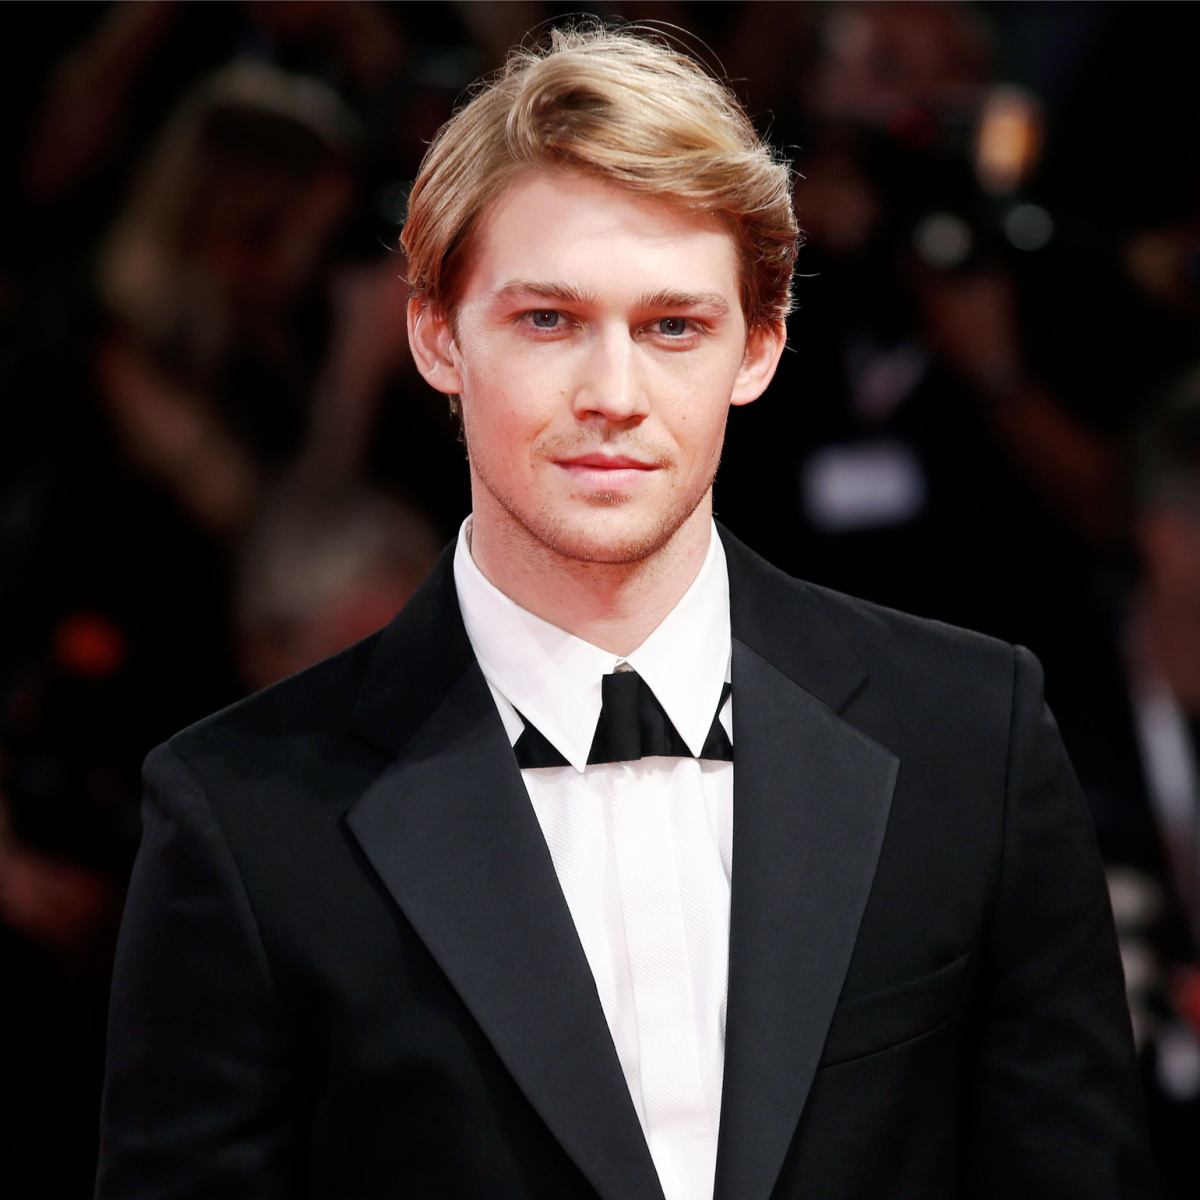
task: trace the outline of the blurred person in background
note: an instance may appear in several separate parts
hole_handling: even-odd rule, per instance
[[[58,4],[53,18],[30,10],[23,19],[22,58],[13,57],[5,87],[18,87],[40,68],[45,74],[33,113],[22,113],[14,128],[27,130],[14,183],[22,216],[41,232],[55,222],[74,226],[62,231],[66,247],[90,246],[111,218],[129,175],[159,130],[163,116],[214,71],[238,58],[251,58],[332,85],[379,138],[395,121],[394,101],[403,84],[411,50],[402,15],[392,6],[361,0],[252,0],[215,6],[189,0],[146,0],[140,3]],[[23,94],[12,107],[22,109],[31,99]],[[38,61],[46,54],[58,57],[48,64]]]
[[[100,300],[111,321],[96,351],[97,376],[109,418],[128,459],[172,495],[199,526],[218,539],[235,537],[244,527],[257,498],[263,472],[295,455],[323,336],[320,286],[332,237],[347,214],[353,193],[354,121],[333,92],[316,82],[249,61],[229,66],[190,97],[170,122],[101,253],[98,270]]]
[[[4,68],[0,99],[11,118],[4,131],[0,195],[11,216],[0,233],[0,344],[6,343],[8,361],[0,354],[0,375],[20,388],[44,356],[71,355],[74,340],[91,335],[92,264],[97,246],[127,202],[131,179],[144,165],[167,117],[214,72],[239,59],[265,63],[332,87],[368,129],[373,153],[359,159],[373,176],[396,170],[386,162],[403,143],[382,137],[385,130],[410,127],[397,109],[413,89],[406,87],[407,43],[393,10],[374,3],[222,4],[149,0],[145,2],[19,6],[0,17],[11,23],[10,36],[0,40]],[[370,236],[367,205],[356,212],[360,241]],[[6,412],[6,433],[25,434],[22,423]]]
[[[348,211],[336,223],[333,252],[340,266],[359,267],[392,257],[391,284],[404,275],[402,259],[383,253],[402,214],[404,188],[427,142],[474,71],[476,53],[451,4],[400,6],[356,0],[341,2],[208,4],[153,0],[141,4],[61,5],[53,11],[28,7],[20,35],[4,43],[13,50],[0,94],[15,117],[6,144],[10,156],[0,182],[13,216],[0,237],[0,387],[22,399],[0,414],[0,470],[10,455],[23,474],[22,447],[43,445],[54,422],[42,418],[24,395],[55,390],[44,378],[45,360],[72,360],[81,341],[91,345],[96,317],[90,300],[92,259],[123,211],[128,218],[130,181],[145,171],[164,124],[212,75],[235,61],[246,75],[258,66],[321,91],[342,107],[340,143],[352,112],[354,186]],[[465,510],[465,502],[435,478],[430,458],[403,446],[400,466],[375,459],[368,465],[390,483],[428,494],[443,507],[447,534]],[[309,327],[300,343],[315,358],[322,349],[321,318],[308,298]],[[390,389],[381,406],[395,448],[393,407],[404,405],[414,389]],[[293,412],[276,435],[260,428],[259,435],[287,442],[298,425]],[[22,499],[0,483],[0,512],[22,508]],[[441,426],[429,421],[433,442],[454,443]],[[291,234],[284,212],[277,242],[286,245]],[[22,521],[26,543],[37,537],[36,522]],[[296,208],[312,209],[311,198],[296,190]],[[242,380],[253,364],[242,354]],[[27,572],[19,560],[7,574]],[[264,343],[261,327],[249,340]],[[280,382],[267,374],[272,394]]]
[[[97,260],[97,315],[64,352],[35,359],[6,386],[6,425],[16,411],[27,424],[20,442],[5,444],[0,718],[0,968],[21,986],[5,990],[2,1030],[7,1087],[21,1098],[5,1132],[0,1187],[17,1195],[32,1180],[63,1194],[84,1194],[90,1177],[100,1070],[100,1033],[113,931],[137,837],[138,769],[147,747],[168,730],[244,693],[236,671],[230,615],[232,556],[268,478],[298,452],[325,335],[323,294],[328,252],[354,191],[353,120],[329,88],[265,65],[236,64],[200,87],[166,124]]]
[[[6,607],[23,640],[6,662],[71,661],[71,631],[82,620],[108,651],[92,674],[122,687],[125,729],[117,744],[138,747],[166,728],[241,694],[233,664],[229,618],[231,556],[268,478],[298,453],[307,416],[306,405],[328,336],[324,297],[329,246],[354,188],[345,113],[330,90],[263,65],[238,64],[202,86],[169,121],[99,256],[97,331],[62,362],[45,361],[25,403],[38,396],[43,439],[29,441],[7,484],[25,495],[34,534],[6,584]]]
[[[386,495],[361,487],[301,489],[285,487],[262,508],[242,547],[235,610],[239,671],[249,690],[258,690],[297,672],[358,641],[385,625],[405,604],[435,564],[442,547],[442,540],[424,515]]]
[[[1120,672],[1115,686],[1092,697],[1093,737],[1083,745],[1078,764],[1107,866],[1135,1030],[1142,1053],[1152,1130],[1164,1194],[1172,1200],[1195,1195],[1197,1172],[1195,1152],[1200,1136],[1200,620],[1200,372],[1196,370],[1178,384],[1141,432],[1134,451],[1133,530],[1140,568],[1119,623]]]
[[[813,41],[809,71],[800,79],[798,132],[803,139],[797,197],[809,258],[794,319],[797,350],[776,392],[795,395],[795,434],[778,466],[776,519],[759,521],[760,537],[772,540],[784,558],[838,584],[892,603],[985,629],[1030,637],[1051,584],[1063,544],[1110,545],[1121,536],[1117,455],[1035,381],[1025,350],[1005,234],[1037,152],[1036,110],[1029,103],[1007,123],[1025,122],[998,173],[973,146],[986,135],[991,78],[986,29],[967,5],[883,4],[829,6]],[[740,479],[727,480],[723,505],[749,524]],[[957,560],[951,579],[939,565],[949,553]],[[823,404],[805,404],[805,395],[822,395]],[[765,419],[747,412],[741,424]]]
[[[1054,346],[1054,327],[1030,330],[1029,288],[1062,267],[1055,247],[1070,240],[1033,191],[1046,135],[1042,107],[1031,93],[995,83],[990,32],[977,8],[945,3],[824,5],[800,43],[806,58],[782,120],[800,143],[797,210],[808,239],[786,355],[773,388],[774,409],[735,413],[717,509],[740,535],[796,573],[808,572],[840,589],[1029,645],[1045,660],[1067,743],[1072,746],[1096,678],[1096,648],[1108,642],[1107,573],[1122,560],[1127,532],[1119,438],[1135,416],[1138,394],[1118,389],[1063,390],[1063,348]]]

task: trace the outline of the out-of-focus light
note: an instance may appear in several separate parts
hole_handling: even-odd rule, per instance
[[[934,119],[926,109],[916,105],[905,105],[893,111],[886,120],[886,130],[891,137],[903,145],[916,149],[924,149],[930,146],[934,140],[937,130]]]
[[[1047,245],[1053,236],[1054,224],[1052,217],[1044,208],[1033,204],[1022,204],[1014,207],[1006,215],[1003,222],[1004,232],[1010,243],[1018,249],[1026,251],[1037,251]]]
[[[1160,1087],[1172,1099],[1178,1102],[1194,1101],[1200,1093],[1200,1045],[1193,1030],[1181,1022],[1173,1022],[1158,1035],[1156,1047],[1157,1053],[1156,1074]]]
[[[1165,907],[1165,898],[1162,888],[1152,876],[1140,869],[1121,866],[1106,867],[1105,875],[1115,922],[1120,933],[1124,933],[1133,930],[1145,930],[1158,920]]]
[[[981,188],[993,195],[1010,195],[1029,177],[1038,160],[1042,141],[1042,116],[1040,103],[1032,93],[1012,85],[1002,85],[991,90],[982,106],[976,140],[976,172]]]
[[[57,665],[72,674],[95,680],[101,680],[113,675],[123,666],[127,658],[127,640],[123,631],[108,617],[99,613],[83,611],[71,614],[61,622],[54,635],[53,656]]]
[[[952,269],[962,265],[971,253],[974,245],[974,237],[970,227],[964,219],[951,213],[937,212],[926,217],[916,226],[913,236],[913,244],[918,255],[927,265],[940,269]]]
[[[924,510],[927,498],[926,476],[916,452],[906,443],[891,438],[871,442],[824,446],[808,458],[801,467],[800,482],[803,507],[814,528],[825,534],[846,534],[901,525],[916,518]]]

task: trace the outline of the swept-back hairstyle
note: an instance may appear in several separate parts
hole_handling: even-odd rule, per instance
[[[790,309],[790,288],[798,231],[792,207],[790,169],[761,141],[731,90],[689,57],[648,32],[587,26],[554,30],[541,47],[514,49],[502,70],[443,126],[426,154],[412,190],[401,240],[408,257],[410,286],[416,296],[452,315],[461,293],[475,233],[488,209],[514,180],[531,169],[579,171],[689,210],[712,213],[727,223],[739,249],[741,301],[748,328],[768,327],[783,319]]]

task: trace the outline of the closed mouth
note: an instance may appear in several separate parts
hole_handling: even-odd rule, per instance
[[[625,456],[594,453],[570,458],[557,459],[558,465],[568,468],[576,468],[601,471],[648,471],[658,469],[658,464],[638,460]]]

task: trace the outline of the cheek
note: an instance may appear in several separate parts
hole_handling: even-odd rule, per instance
[[[719,353],[680,356],[682,362],[671,356],[657,363],[651,381],[652,389],[664,418],[690,438],[705,439],[713,429],[723,430],[735,384],[739,375],[740,358],[736,360],[723,350]]]
[[[699,386],[672,399],[669,416],[664,415],[664,419],[681,449],[697,459],[707,460],[719,454],[723,442],[729,405],[726,392],[712,388],[710,379],[709,386]]]
[[[464,374],[463,417],[466,440],[472,456],[489,461],[494,472],[509,473],[520,470],[532,457],[534,449],[548,422],[540,407],[531,403],[528,383],[520,374],[509,371],[488,378],[478,371],[475,380]]]

